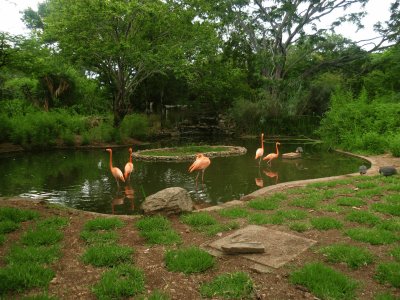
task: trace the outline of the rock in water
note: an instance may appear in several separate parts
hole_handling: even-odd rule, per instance
[[[396,174],[397,172],[396,168],[393,166],[384,166],[379,168],[379,173],[385,176],[390,176]]]

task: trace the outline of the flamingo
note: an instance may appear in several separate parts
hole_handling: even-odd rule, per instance
[[[264,135],[262,132],[261,137],[261,148],[258,148],[256,151],[255,159],[258,159],[259,157],[259,164],[260,166],[261,159],[264,154],[264,146],[263,139]]]
[[[129,179],[130,181],[130,176],[134,169],[132,161],[132,148],[129,148],[129,162],[127,162],[124,168],[124,174],[125,180]]]
[[[205,170],[211,163],[210,159],[203,154],[201,153],[200,153],[196,155],[196,159],[193,163],[189,168],[188,170],[190,173],[196,170],[198,170],[199,171],[197,176],[196,179],[196,184],[200,173],[201,170],[202,172],[202,183],[204,179],[204,172]]]
[[[117,184],[119,188],[119,181],[117,180],[122,180],[120,181],[125,182],[125,180],[122,172],[119,168],[115,167],[113,167],[112,162],[112,149],[108,148],[105,150],[110,153],[110,170],[117,183]]]
[[[271,166],[271,161],[274,159],[278,158],[279,154],[278,145],[280,145],[280,143],[278,142],[276,142],[276,153],[271,153],[264,157],[263,160],[267,160],[267,164],[268,162]]]

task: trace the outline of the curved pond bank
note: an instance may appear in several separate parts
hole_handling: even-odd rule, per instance
[[[217,205],[204,208],[195,211],[205,211],[216,210],[228,207],[239,205],[243,205],[247,201],[259,197],[263,197],[272,193],[275,192],[284,190],[288,188],[305,186],[311,183],[319,182],[323,182],[340,179],[343,179],[356,176],[374,176],[379,174],[379,168],[383,166],[394,166],[397,170],[398,174],[400,170],[400,157],[394,157],[390,154],[386,154],[374,156],[364,156],[351,153],[339,150],[335,151],[352,156],[358,157],[370,162],[371,166],[367,171],[366,175],[360,175],[360,172],[348,174],[343,175],[319,178],[302,180],[287,182],[265,187],[255,191],[240,198],[240,200],[235,200]]]

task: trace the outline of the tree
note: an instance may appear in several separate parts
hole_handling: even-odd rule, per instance
[[[163,1],[117,0],[113,1],[99,0],[80,0],[76,1],[62,0],[49,0],[48,5],[48,15],[44,20],[44,38],[50,41],[56,41],[55,47],[75,63],[80,64],[91,74],[97,77],[112,96],[112,104],[114,116],[114,126],[118,126],[131,107],[131,99],[140,85],[148,78],[157,73],[161,73],[170,69],[181,71],[187,65],[201,56],[204,48],[201,43],[206,41],[205,45],[211,45],[206,39],[212,37],[213,31],[206,23],[201,23],[194,20],[194,14],[183,6],[172,1]]]

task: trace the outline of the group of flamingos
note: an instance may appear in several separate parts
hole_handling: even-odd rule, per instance
[[[126,164],[124,168],[124,173],[117,167],[113,167],[112,160],[112,149],[108,148],[106,149],[110,154],[110,169],[112,174],[116,181],[119,187],[119,181],[125,182],[130,180],[130,176],[134,169],[132,161],[132,148],[129,148],[129,160]],[[204,173],[207,167],[209,167],[211,163],[210,159],[200,152],[199,154],[196,154],[196,159],[190,166],[188,170],[190,173],[197,170],[196,183],[198,179],[200,172],[202,173],[202,182],[204,182]],[[263,139],[265,134],[261,133],[261,148],[258,148],[256,151],[255,159],[259,159],[259,166],[261,162],[261,158],[267,162],[267,164],[271,165],[271,161],[279,156],[279,152],[278,148],[279,142],[276,142],[276,153],[271,153],[262,158],[264,154],[264,143]]]

